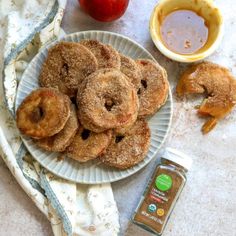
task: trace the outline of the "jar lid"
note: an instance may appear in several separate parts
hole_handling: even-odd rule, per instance
[[[167,147],[162,157],[165,159],[169,160],[179,165],[184,167],[185,169],[189,170],[192,164],[192,159],[187,155],[183,153],[182,152],[172,148],[168,147]]]

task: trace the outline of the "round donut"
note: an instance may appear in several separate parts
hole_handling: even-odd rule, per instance
[[[88,77],[84,86],[84,88],[80,96],[77,96],[77,102],[79,111],[78,113],[79,119],[82,124],[85,128],[95,132],[103,132],[104,130],[122,127],[129,123],[138,109],[137,105],[138,101],[137,93],[133,85],[127,80],[125,75],[119,71],[114,69],[103,69],[97,71]]]
[[[108,147],[105,154],[101,156],[101,161],[107,165],[115,167],[120,169],[124,169],[129,168],[137,164],[142,161],[145,157],[148,151],[150,143],[150,130],[146,121],[144,120],[137,120],[133,126],[123,135],[115,134],[112,137],[111,143]]]
[[[67,146],[71,143],[76,133],[79,126],[77,115],[75,108],[75,106],[71,104],[70,111],[70,115],[63,129],[58,133],[50,137],[45,138],[41,139],[35,140],[35,143],[40,147],[48,151],[57,152],[61,152],[65,150]]]
[[[84,46],[92,52],[96,58],[98,62],[98,67],[99,69],[106,68],[114,68],[119,69],[120,67],[120,57],[118,52],[111,47],[100,42],[96,40],[84,40],[79,43]]]
[[[48,137],[54,135],[63,129],[69,117],[70,113],[70,105],[71,103],[69,97],[59,92],[58,90],[50,88],[40,88],[30,93],[27,97],[26,97],[18,108],[16,114],[16,120],[17,126],[22,133],[31,137],[37,139]]]
[[[134,124],[137,119],[139,107],[139,102],[137,98],[136,103],[136,112],[133,113],[131,119],[130,117],[130,121],[126,124],[120,127],[115,129],[115,132],[119,134],[123,134],[124,133]],[[82,96],[83,92],[84,88],[85,89],[87,82],[89,78],[88,76],[87,79],[86,77],[80,85],[79,84],[77,96],[77,101],[79,101],[81,96]],[[93,124],[91,124],[89,125],[93,127]],[[95,129],[97,129],[96,125],[94,128]]]
[[[136,61],[139,66],[140,67],[142,76],[141,81],[141,86],[138,92],[139,97],[140,107],[138,116],[141,117],[146,117],[154,114],[165,102],[168,96],[169,83],[168,82],[167,78],[167,74],[164,68],[162,67],[157,63],[151,60],[145,59],[141,59]]]
[[[98,66],[97,60],[93,54],[85,47],[80,44],[72,42],[60,42],[54,46],[50,49],[49,49],[47,58],[43,64],[39,78],[40,85],[43,87],[51,87],[56,88],[63,93],[69,95],[67,96],[73,97],[76,95],[78,84],[86,77],[92,73],[97,70]]]
[[[95,133],[86,129],[81,126],[80,127],[74,138],[72,142],[66,149],[65,153],[67,156],[80,162],[86,162],[88,161],[96,158],[103,154],[110,143],[112,135],[112,131],[110,130],[100,133]]]
[[[137,92],[140,88],[140,84],[142,76],[141,73],[140,69],[136,62],[132,59],[121,54],[120,53],[121,62],[121,66],[120,68],[121,72],[125,74],[130,80],[130,82],[134,85],[137,90]]]

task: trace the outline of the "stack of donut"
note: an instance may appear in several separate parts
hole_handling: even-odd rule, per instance
[[[81,162],[85,162],[97,158],[107,165],[122,169],[132,167],[144,159],[148,151],[150,142],[150,130],[145,120],[159,110],[167,99],[169,86],[166,71],[158,64],[152,60],[142,59],[135,60],[120,54],[112,47],[95,40],[84,40],[78,43],[70,42],[60,42],[51,48],[41,70],[39,81],[41,87],[27,96],[19,107],[16,116],[17,125],[21,133],[32,137],[38,146],[48,151],[63,152],[69,157]]]

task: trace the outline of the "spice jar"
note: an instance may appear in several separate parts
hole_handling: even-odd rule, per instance
[[[186,182],[186,174],[188,170],[191,166],[192,162],[191,158],[179,151],[171,148],[167,148],[161,160],[161,164],[158,165],[144,192],[142,197],[136,209],[132,219],[134,223],[151,232],[157,235],[161,235],[177,200]]]

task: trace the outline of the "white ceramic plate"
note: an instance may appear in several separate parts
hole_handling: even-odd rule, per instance
[[[151,144],[146,158],[141,162],[133,167],[126,170],[119,170],[109,167],[107,167],[95,160],[82,164],[75,161],[69,158],[65,158],[61,160],[57,159],[61,154],[57,153],[47,152],[37,147],[30,138],[23,136],[22,138],[24,143],[33,157],[44,167],[56,175],[69,180],[80,183],[93,184],[111,182],[125,178],[135,173],[145,166],[155,155],[161,147],[165,140],[170,127],[172,115],[172,97],[170,91],[168,98],[164,106],[148,121],[151,131]],[[124,36],[115,33],[100,31],[87,31],[70,34],[64,37],[60,40],[78,42],[84,39],[96,39],[104,43],[112,45],[116,49],[123,54],[135,59],[142,58],[154,59],[151,54],[135,42]],[[47,55],[48,49],[58,41],[56,41],[43,48],[33,59],[24,73],[18,87],[16,99],[16,109],[25,97],[33,90],[39,87],[38,78],[41,67]]]

